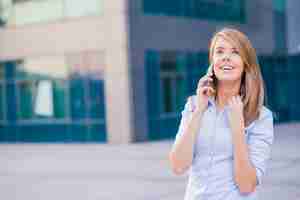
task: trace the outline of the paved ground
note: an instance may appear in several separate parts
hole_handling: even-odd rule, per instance
[[[161,141],[163,142],[142,143],[129,145],[83,144],[26,144],[10,145],[4,144],[0,145],[0,197],[4,200],[118,200],[122,199],[131,200],[179,200],[183,198],[187,176],[185,175],[179,177],[172,175],[166,160],[172,141]],[[278,199],[300,200],[300,124],[278,125],[275,130],[275,141],[272,160],[270,164],[268,173],[264,180],[264,187],[260,194],[263,200],[280,200]]]

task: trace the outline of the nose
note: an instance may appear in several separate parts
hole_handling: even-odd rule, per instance
[[[230,55],[228,54],[224,54],[222,60],[225,61],[229,61],[230,59]]]

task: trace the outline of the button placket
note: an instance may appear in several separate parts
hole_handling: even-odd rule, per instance
[[[210,147],[209,156],[210,160],[208,164],[208,166],[206,170],[207,172],[207,179],[210,176],[213,164],[214,148],[215,144],[215,140],[217,128],[216,129],[218,118],[219,113],[218,115],[216,108],[212,109],[212,107],[210,111],[212,115],[213,114],[214,123],[213,124],[213,130],[211,135],[210,136],[210,142],[209,149]],[[205,190],[206,192],[208,189],[208,183],[209,183],[207,180],[207,184]]]

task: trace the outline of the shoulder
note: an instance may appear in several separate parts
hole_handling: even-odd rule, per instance
[[[271,110],[265,106],[262,106],[262,107],[259,112],[259,115],[258,120],[262,120],[267,118],[272,119],[273,119],[273,114]]]
[[[190,95],[192,96],[188,96],[186,101],[184,110],[189,111],[193,111],[195,107],[196,97],[196,95]]]
[[[274,130],[273,115],[270,109],[267,108],[263,106],[260,111],[260,113],[258,119],[254,120],[246,129],[246,133],[249,137],[250,143],[251,144],[258,148],[262,148],[261,144],[265,144],[269,145],[273,144],[274,136]]]
[[[257,119],[252,122],[247,128],[246,126],[246,130],[251,130],[264,129],[268,129],[273,128],[273,114],[271,110],[265,106],[262,106],[259,111],[259,115]]]
[[[187,97],[187,101],[195,101],[196,99],[196,95],[192,95]]]

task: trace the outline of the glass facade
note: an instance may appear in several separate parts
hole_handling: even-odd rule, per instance
[[[1,17],[4,24],[13,26],[54,21],[57,20],[67,19],[77,17],[97,15],[101,15],[102,11],[102,0],[87,0],[83,1],[79,0],[45,0],[41,1],[37,0],[0,0],[0,4],[2,9]]]
[[[286,11],[286,4],[285,0],[273,0],[273,15],[274,19],[273,30],[275,46],[275,53],[282,55],[285,55],[287,52],[287,35],[286,30],[287,24],[287,19],[285,9]]]
[[[176,133],[182,110],[188,96],[195,94],[196,89],[199,78],[205,74],[208,66],[208,53],[204,52],[161,51],[147,50],[145,53],[146,78],[148,106],[147,104],[149,119],[148,123],[149,125],[149,138],[154,140],[157,139],[174,137]],[[266,105],[273,111],[275,122],[300,121],[300,109],[298,105],[299,93],[295,92],[300,82],[299,78],[300,74],[299,66],[300,60],[300,55],[287,57],[283,56],[270,55],[268,56],[259,56],[259,60],[263,76],[265,81],[266,93]]]
[[[198,19],[205,19],[223,21],[236,21],[241,23],[245,21],[245,0],[166,0],[162,1],[158,0],[143,0],[143,10],[145,14],[150,15],[174,16],[181,17],[186,17]]]
[[[161,54],[160,69],[160,79],[162,100],[161,105],[162,108],[161,113],[167,114],[176,113],[177,110],[179,106],[183,103],[184,92],[185,86],[184,88],[185,81],[183,65],[181,65],[178,62],[179,54],[175,52],[170,51],[168,52],[164,52]]]
[[[5,81],[4,83],[5,72],[4,68],[1,67],[0,70],[0,123],[4,123],[2,122],[5,121],[5,107],[4,102],[5,102],[4,98],[5,90]]]
[[[145,54],[145,65],[147,74],[146,77],[147,92],[149,121],[148,122],[149,138],[155,140],[157,139],[173,137],[176,131],[179,121],[182,108],[188,96],[194,93],[196,84],[199,77],[205,73],[207,65],[207,53],[199,53],[176,51],[161,51],[147,50]]]
[[[0,78],[0,89],[1,101],[0,114],[1,120],[0,141],[20,141],[39,142],[43,141],[72,142],[78,142],[93,141],[97,142],[106,140],[104,100],[104,66],[102,53],[96,52],[78,52],[80,53],[58,56],[49,56],[29,58],[5,62],[1,63]]]

